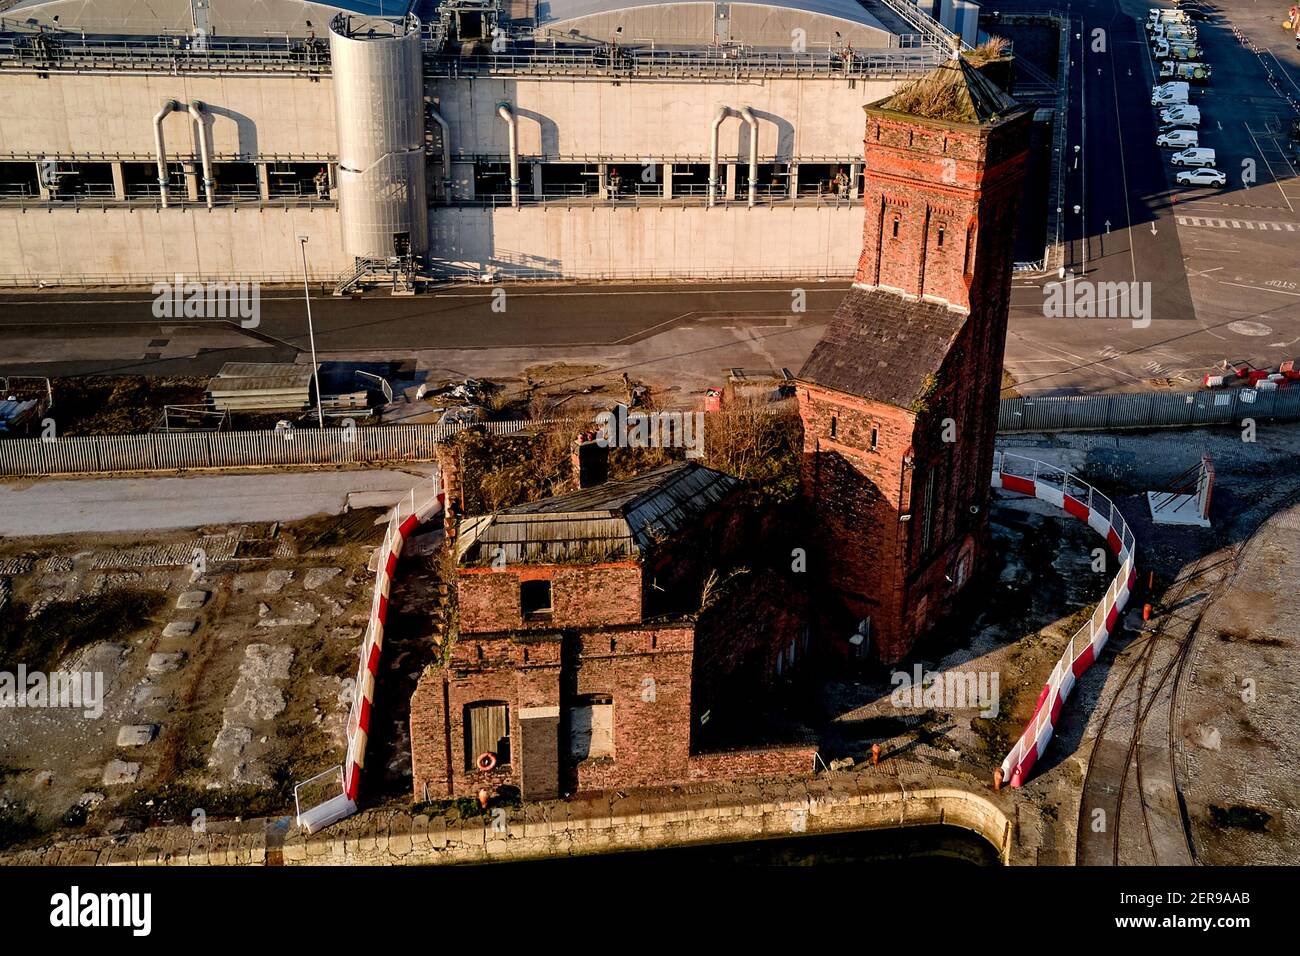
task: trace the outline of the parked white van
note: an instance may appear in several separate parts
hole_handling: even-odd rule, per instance
[[[1183,129],[1174,129],[1157,136],[1156,142],[1158,146],[1169,148],[1182,149],[1199,146],[1199,138],[1197,130]]]
[[[1187,81],[1171,81],[1153,87],[1151,101],[1152,106],[1170,106],[1188,103],[1189,85]]]
[[[1161,110],[1160,119],[1162,124],[1170,126],[1188,126],[1195,127],[1200,125],[1201,117],[1199,107],[1188,105],[1177,105]]]
[[[1203,167],[1207,166],[1212,167],[1216,165],[1215,149],[1200,147],[1185,149],[1170,156],[1172,163],[1177,166]]]

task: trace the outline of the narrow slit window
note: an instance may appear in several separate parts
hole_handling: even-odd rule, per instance
[[[892,238],[898,239],[900,234],[901,216],[895,213],[892,220]]]
[[[942,249],[944,246],[945,234],[946,226],[940,223],[937,230],[937,248]]]

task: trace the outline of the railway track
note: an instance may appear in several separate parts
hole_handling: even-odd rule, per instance
[[[1195,843],[1187,810],[1178,785],[1177,756],[1180,695],[1187,663],[1197,640],[1201,620],[1218,592],[1230,586],[1238,571],[1241,556],[1272,510],[1300,498],[1294,486],[1242,505],[1219,520],[1227,527],[1255,515],[1260,517],[1237,543],[1203,556],[1163,594],[1158,618],[1116,656],[1116,664],[1123,667],[1116,690],[1105,706],[1089,758],[1081,795],[1076,846],[1077,865],[1194,865],[1197,861]],[[1163,730],[1159,744],[1149,741]]]

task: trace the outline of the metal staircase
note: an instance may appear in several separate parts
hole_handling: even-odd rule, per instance
[[[415,295],[421,278],[416,260],[411,256],[397,257],[357,257],[354,270],[339,281],[332,294],[339,297],[381,285],[391,286],[391,295]]]

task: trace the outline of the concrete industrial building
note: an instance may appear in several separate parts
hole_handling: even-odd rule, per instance
[[[0,14],[0,283],[151,280],[180,272],[192,277],[290,279],[300,268],[297,236],[308,236],[311,272],[330,281],[410,254],[432,273],[618,278],[850,275],[863,223],[860,109],[944,60],[954,39],[930,12],[975,41],[973,3],[910,4],[902,0],[764,0],[748,3],[617,0],[422,0],[402,9],[369,0],[312,3],[295,0],[23,0]]]

